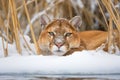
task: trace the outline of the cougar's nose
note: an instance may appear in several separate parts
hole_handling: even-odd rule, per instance
[[[54,41],[54,44],[59,48],[64,45],[64,40],[63,36],[57,36]]]
[[[64,44],[62,42],[58,42],[54,44],[59,48]]]

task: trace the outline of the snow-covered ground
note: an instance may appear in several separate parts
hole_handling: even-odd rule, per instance
[[[19,55],[16,50],[15,45],[15,44],[10,45],[10,44],[8,45],[9,49],[8,48],[9,54],[9,56],[7,57],[3,57],[4,52],[3,51],[2,44],[2,40],[0,37],[0,70],[0,74],[50,74],[48,75],[59,74],[61,75],[66,74],[74,75],[83,74],[120,74],[120,55],[113,54],[109,54],[101,50],[95,51],[89,51],[83,50],[85,51],[76,52],[71,55],[67,56],[49,56],[35,55],[34,53],[30,55],[28,53],[30,52],[25,50],[27,49],[21,48],[23,49],[22,54],[24,55]],[[29,42],[29,40],[30,40],[28,36],[25,36],[26,39],[29,43],[33,50],[34,52],[34,45]],[[24,40],[23,42],[21,37],[22,44],[23,43],[24,45]]]

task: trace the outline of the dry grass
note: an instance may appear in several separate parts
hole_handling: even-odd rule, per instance
[[[16,44],[16,46],[18,53],[22,54],[21,53],[21,48],[20,44],[19,31],[19,23],[17,15],[16,6],[14,0],[9,0],[9,3],[11,15],[12,16],[11,19],[12,17],[13,30],[13,34]]]
[[[25,0],[23,0],[23,4],[25,9],[25,11],[28,21],[30,25],[30,28],[32,36],[33,42],[34,42],[37,53],[38,54],[40,54],[40,49],[39,48],[36,40],[35,37],[32,24],[31,24],[29,15],[28,10],[26,6],[26,4]]]
[[[22,54],[21,44],[20,39],[20,35],[21,33],[22,37],[26,44],[24,46],[30,50],[31,52],[32,50],[23,36],[25,31],[26,31],[27,25],[31,25],[29,26],[30,30],[29,29],[28,33],[31,38],[31,42],[35,43],[36,53],[39,54],[40,50],[39,50],[37,42],[36,42],[41,31],[41,26],[39,23],[39,17],[40,15],[45,13],[51,16],[51,18],[61,18],[61,17],[65,18],[70,19],[75,16],[78,15],[82,16],[83,22],[82,27],[80,27],[80,31],[96,29],[101,30],[107,30],[109,31],[109,35],[108,40],[109,49],[111,49],[110,46],[113,45],[114,45],[114,41],[111,36],[113,35],[113,26],[117,29],[120,34],[120,12],[118,9],[120,8],[117,8],[114,6],[120,2],[118,0],[114,0],[114,2],[111,1],[113,0],[97,0],[98,3],[95,7],[94,12],[91,7],[92,3],[90,2],[93,0],[81,0],[82,1],[83,5],[83,7],[73,0],[72,1],[71,3],[71,0],[51,0],[51,2],[50,3],[45,0],[0,0],[0,36],[2,36],[3,40],[3,43],[4,55],[7,56],[9,52],[8,49],[8,43],[11,43],[11,45],[14,41],[16,44],[16,48],[19,53]],[[31,20],[34,19],[35,14],[39,14],[40,12],[40,14],[32,23]],[[105,13],[109,14],[109,17],[105,15],[107,14]],[[6,45],[4,42],[7,41]],[[77,1],[81,1],[79,0],[77,0]],[[120,42],[120,39],[119,40]]]
[[[102,3],[103,5],[101,5],[100,4],[100,0],[98,3],[102,13],[105,21],[108,28],[108,34],[109,32],[108,41],[108,47],[109,53],[114,53],[115,52],[115,39],[114,41],[115,38],[114,33],[113,29],[114,31],[113,27],[113,23],[114,24],[118,31],[119,34],[120,32],[120,15],[118,11],[115,7],[113,3],[111,0],[101,0]],[[110,17],[109,18],[108,23],[107,21],[104,13],[101,7],[102,6],[104,5],[104,7],[105,7]],[[114,2],[114,3],[118,3],[117,0]],[[110,47],[113,46],[114,48]]]

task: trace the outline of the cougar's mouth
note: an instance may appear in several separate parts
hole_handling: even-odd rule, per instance
[[[64,51],[57,49],[59,50],[54,51],[57,52],[62,52]]]
[[[63,46],[60,48],[59,48],[55,46],[53,46],[51,50],[54,56],[55,55],[61,56],[64,55],[66,53],[66,49],[65,46]]]

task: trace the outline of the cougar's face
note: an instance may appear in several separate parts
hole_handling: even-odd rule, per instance
[[[78,27],[81,22],[80,23],[81,18],[77,16],[78,17],[75,17],[70,20],[61,19],[57,19],[53,21],[50,22],[50,21],[47,16],[43,15],[42,17],[41,15],[41,21],[43,25],[46,24],[41,33],[39,38],[38,43],[42,52],[46,51],[51,52],[49,53],[51,54],[47,54],[47,52],[46,53],[46,55],[55,55],[61,56],[64,55],[73,48],[78,48],[80,44],[80,41],[78,33],[76,27]],[[45,53],[41,53],[44,55],[45,55]]]
[[[68,24],[70,23],[62,19],[58,20],[56,20],[56,21],[48,25],[47,28],[46,27],[49,42],[48,46],[49,44],[48,49],[53,53],[51,54],[58,55],[63,55],[68,51],[69,51],[72,46],[73,45],[75,45],[71,43],[73,42],[72,39],[73,41],[72,37],[73,39],[76,35],[75,34],[75,29],[71,26],[73,25]]]

